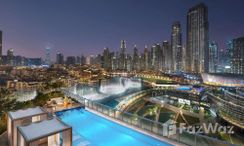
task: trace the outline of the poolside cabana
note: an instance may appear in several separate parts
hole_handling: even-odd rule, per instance
[[[66,146],[72,146],[72,128],[56,118],[51,119],[45,120],[40,122],[32,123],[29,125],[24,126],[20,126],[18,127],[18,131],[17,146],[61,146],[59,145]]]
[[[9,146],[17,146],[17,126],[20,126],[29,124],[33,122],[41,121],[47,119],[48,115],[48,113],[40,107],[36,107],[34,108],[30,108],[22,110],[12,111],[8,112],[8,119],[7,124],[8,138]]]

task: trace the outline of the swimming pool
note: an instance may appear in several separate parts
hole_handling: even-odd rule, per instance
[[[77,108],[79,109],[74,109],[61,112],[57,112],[56,115],[63,121],[69,125],[72,126],[73,134],[73,145],[76,146],[82,145],[97,146],[171,146],[171,145],[165,142],[160,141],[152,137],[143,134],[131,129],[118,124],[109,120],[103,118],[97,115],[85,110],[81,108]]]

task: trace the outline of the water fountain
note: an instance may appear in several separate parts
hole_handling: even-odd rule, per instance
[[[101,81],[100,85],[99,86],[95,85],[91,86],[85,85],[79,85],[79,84],[74,87],[73,86],[71,91],[75,94],[77,94],[85,98],[92,100],[101,100],[114,95],[119,95],[125,93],[127,90],[132,89],[139,89],[142,87],[141,82],[140,80],[134,80],[126,78],[118,77],[114,78],[110,79],[112,80]]]
[[[17,91],[14,93],[14,97],[12,98],[18,99],[16,100],[21,102],[30,100],[34,99],[37,95],[37,91],[35,90],[19,90],[21,91]]]
[[[100,92],[103,94],[109,94],[111,95],[120,94],[126,91],[126,88],[123,84],[122,78],[119,78],[119,81],[116,83],[110,83],[108,82],[102,83],[99,89],[99,93]]]

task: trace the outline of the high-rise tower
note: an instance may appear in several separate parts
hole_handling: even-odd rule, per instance
[[[120,52],[121,50],[120,54],[120,58],[119,61],[120,59],[119,65],[119,69],[124,70],[126,69],[126,42],[127,41],[123,40],[121,42]]]
[[[13,49],[9,49],[7,52],[7,64],[11,66],[15,65],[14,64],[14,53]]]
[[[45,65],[51,65],[51,55],[50,57],[51,53],[51,48],[47,47],[45,50]]]
[[[59,51],[56,55],[56,64],[64,64],[64,57],[62,53],[60,52]]]
[[[147,46],[145,46],[144,51],[144,64],[145,62],[144,66],[144,70],[148,70],[149,68],[149,52]]]
[[[219,59],[218,54],[218,46],[216,42],[213,42],[209,44],[209,72],[211,73],[215,73],[217,72],[218,62],[218,57]]]
[[[187,56],[187,62],[186,60],[187,66],[187,71],[197,73],[208,72],[209,65],[208,58],[209,47],[208,32],[208,9],[206,5],[202,3],[200,4],[195,6],[190,9],[189,10],[187,14],[187,44],[186,48]]]
[[[135,44],[134,48],[133,59],[132,69],[138,71],[139,71],[140,67],[139,62],[139,57],[138,50]]]
[[[104,48],[103,55],[103,68],[108,70],[111,69],[111,60],[110,55],[109,48]]]
[[[171,71],[172,69],[172,50],[170,46],[170,43],[168,41],[164,41],[163,44],[163,51],[164,59],[163,57],[164,61],[163,60],[164,64],[163,67],[164,65],[164,70],[167,71]]]
[[[244,72],[244,58],[243,60],[244,56],[244,37],[239,37],[241,38],[237,38],[233,40],[233,46],[231,64],[231,72],[235,74],[242,74],[243,76]]]
[[[173,71],[181,71],[182,69],[182,35],[180,22],[175,22],[172,26],[171,40],[172,56],[172,66]]]

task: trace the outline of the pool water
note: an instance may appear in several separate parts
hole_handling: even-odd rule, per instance
[[[120,103],[114,99],[113,99],[111,100],[110,100],[106,102],[103,102],[101,103],[112,108],[114,108]]]
[[[160,141],[152,137],[148,136],[126,127],[111,121],[103,118],[97,115],[85,110],[81,108],[77,108],[79,109],[74,109],[61,112],[57,112],[56,115],[63,121],[69,125],[72,126],[73,134],[73,145],[76,146],[82,145],[93,146],[169,146],[171,145],[165,142],[161,141]]]

